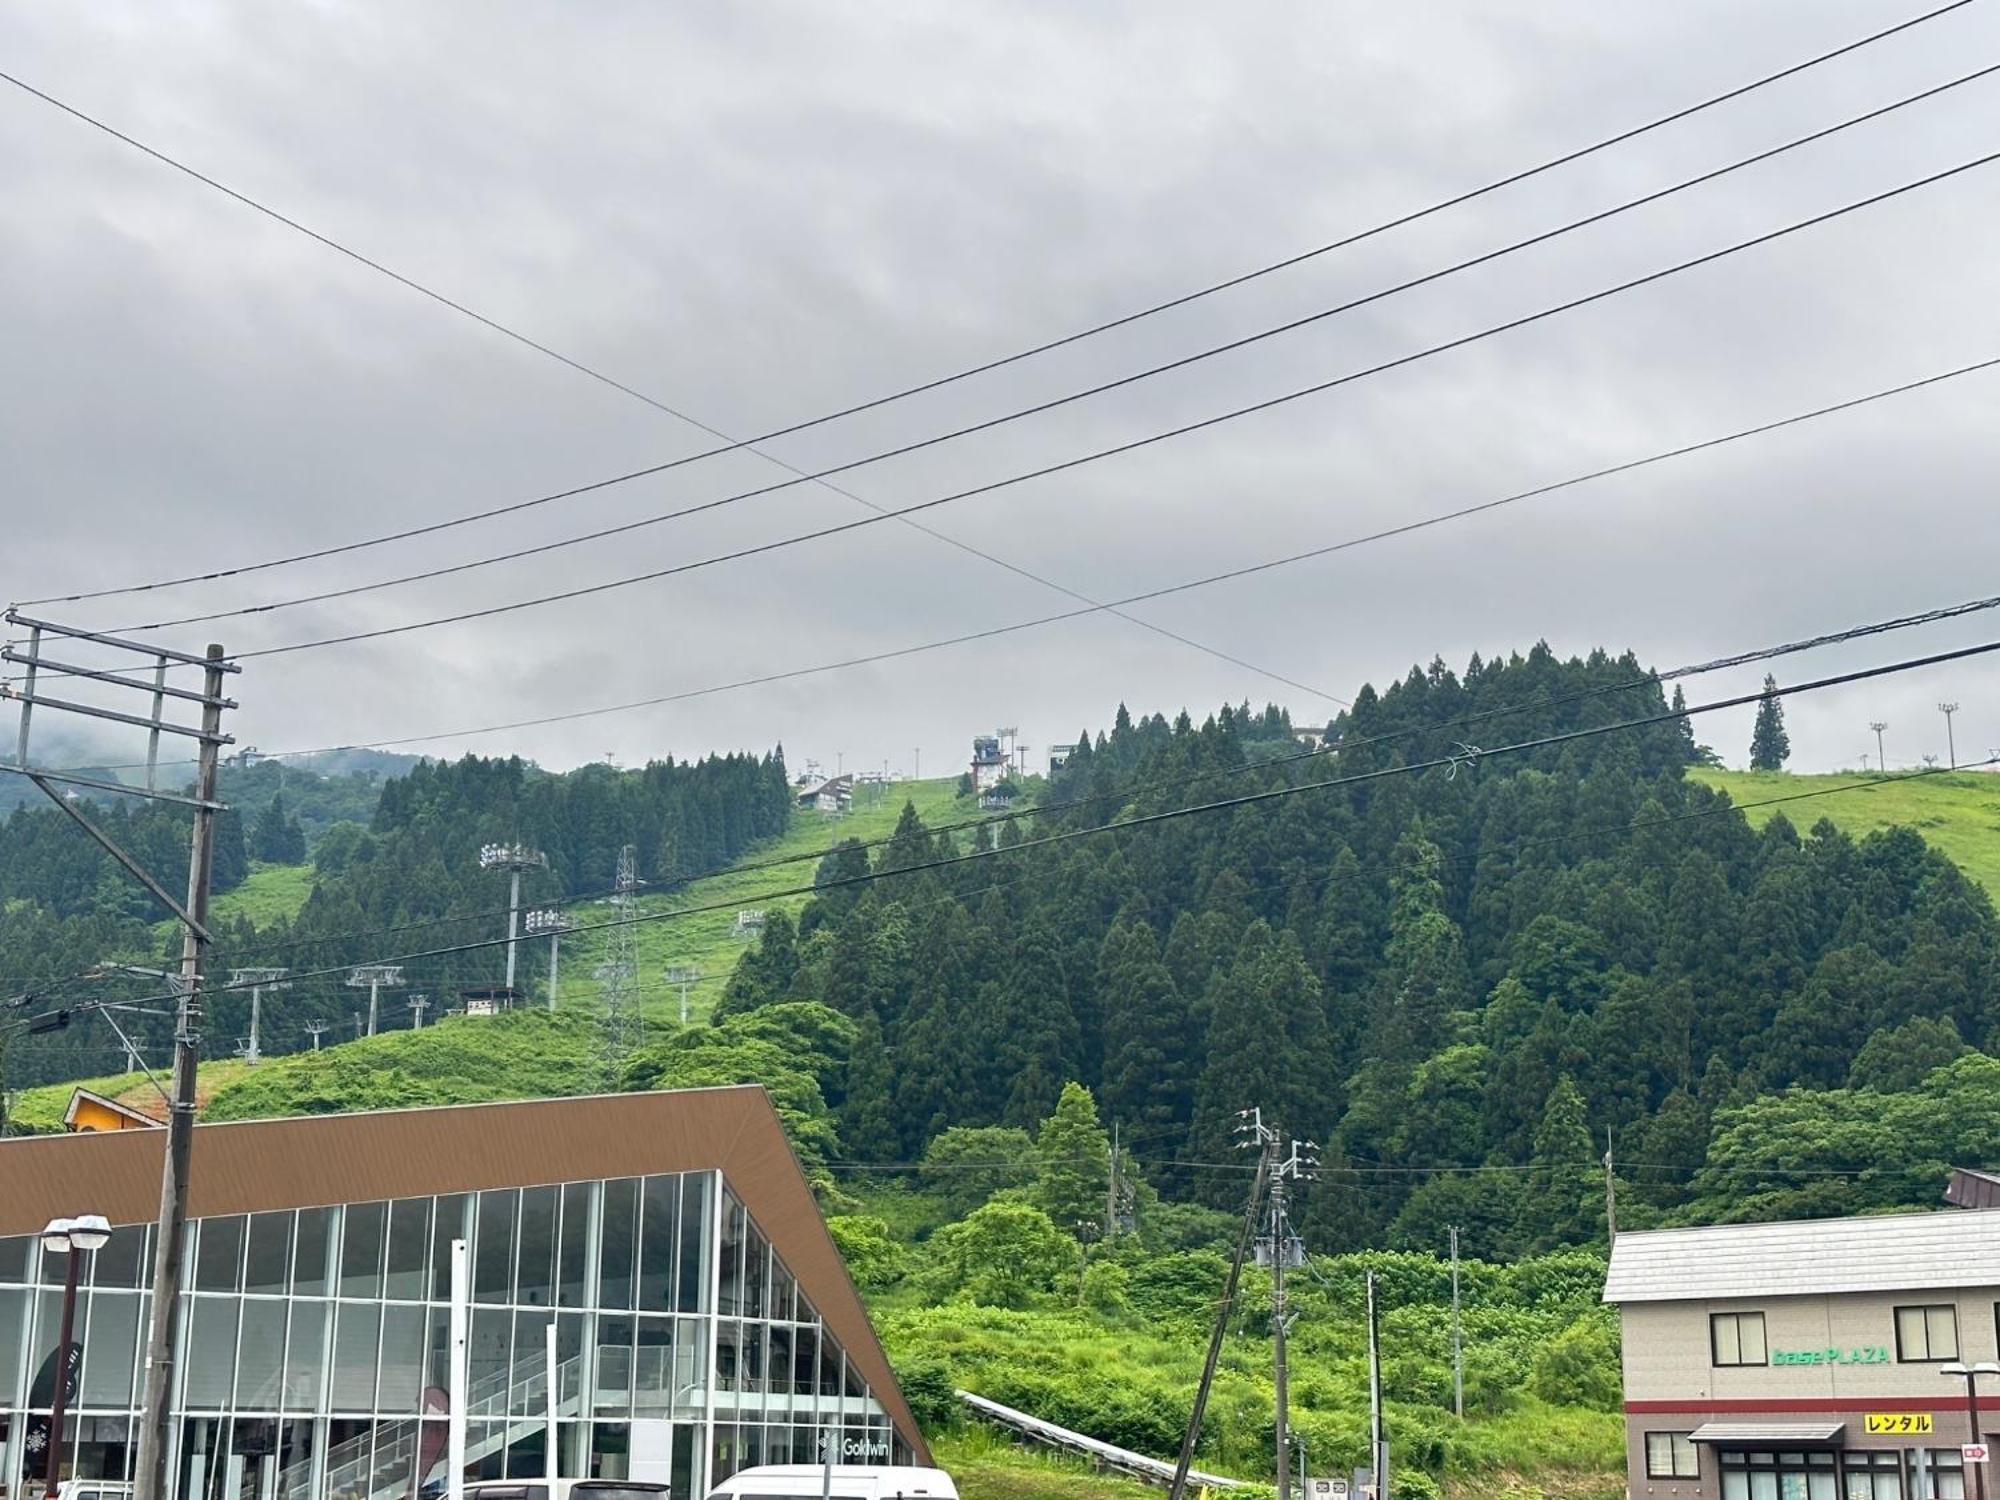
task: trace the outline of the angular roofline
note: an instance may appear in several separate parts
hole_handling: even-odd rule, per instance
[[[877,1395],[895,1430],[926,1463],[929,1452],[765,1088],[751,1084],[696,1089],[521,1100],[198,1124],[194,1131],[189,1214],[191,1218],[673,1172],[718,1170],[773,1244]],[[95,1211],[120,1226],[152,1223],[157,1215],[166,1131],[128,1130],[0,1139],[0,1236],[36,1234],[51,1218]]]
[[[1602,1301],[1614,1304],[2000,1286],[2000,1215],[1971,1215],[1960,1210],[1936,1209],[1902,1213],[1696,1226],[1620,1233],[1612,1248]],[[1885,1263],[1899,1248],[1913,1252],[1912,1258]]]

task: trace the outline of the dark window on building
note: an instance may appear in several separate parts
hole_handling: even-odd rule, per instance
[[[1843,1455],[1842,1463],[1846,1477],[1846,1500],[1903,1500],[1901,1473],[1901,1449],[1876,1449],[1872,1450],[1850,1450]]]
[[[1955,1306],[1948,1303],[1899,1307],[1895,1309],[1897,1357],[1900,1362],[1941,1363],[1959,1358]]]
[[[1764,1314],[1760,1312],[1734,1312],[1710,1314],[1712,1363],[1718,1367],[1761,1366],[1767,1363]]]

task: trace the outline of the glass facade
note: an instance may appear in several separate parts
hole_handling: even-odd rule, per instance
[[[179,1500],[397,1500],[441,1493],[446,1452],[451,1241],[469,1244],[467,1477],[539,1477],[547,1472],[547,1331],[554,1326],[558,1473],[567,1476],[669,1480],[676,1496],[696,1496],[744,1465],[815,1461],[824,1430],[838,1431],[846,1460],[907,1463],[912,1457],[808,1296],[716,1171],[557,1184],[196,1220],[191,1226],[170,1462]],[[122,1226],[89,1266],[75,1313],[82,1372],[64,1432],[63,1474],[114,1481],[130,1478],[149,1298],[150,1227]],[[0,1500],[17,1500],[44,1465],[65,1259],[19,1238],[0,1241]]]

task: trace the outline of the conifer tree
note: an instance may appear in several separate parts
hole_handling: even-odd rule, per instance
[[[1775,694],[1776,684],[1774,677],[1767,674],[1764,685],[1766,695],[1759,701],[1750,748],[1750,767],[1755,770],[1774,771],[1782,769],[1789,755],[1789,739],[1785,729],[1781,701]]]
[[[1196,1043],[1189,1006],[1162,959],[1150,926],[1129,920],[1113,927],[1101,949],[1096,987],[1103,1018],[1105,1056],[1100,1090],[1106,1111],[1130,1130],[1155,1138],[1185,1127],[1192,1113]]]
[[[1572,1079],[1566,1074],[1557,1080],[1534,1136],[1533,1153],[1522,1200],[1518,1234],[1532,1252],[1589,1238],[1597,1217],[1592,1199],[1596,1184],[1593,1141],[1586,1120],[1584,1099]]]
[[[1034,1200],[1056,1225],[1073,1234],[1081,1222],[1101,1223],[1109,1175],[1109,1144],[1090,1091],[1077,1082],[1065,1083],[1054,1111],[1042,1124],[1036,1139]]]
[[[865,1012],[858,1025],[847,1072],[847,1092],[840,1111],[840,1136],[844,1148],[863,1161],[896,1160],[902,1148],[892,1096],[895,1067],[879,1023],[872,1010]]]

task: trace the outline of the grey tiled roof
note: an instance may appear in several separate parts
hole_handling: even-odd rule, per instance
[[[2000,1212],[1938,1211],[1886,1216],[1828,1219],[1620,1233],[1613,1248],[1603,1300],[1612,1303],[1988,1286],[2000,1286]]]

